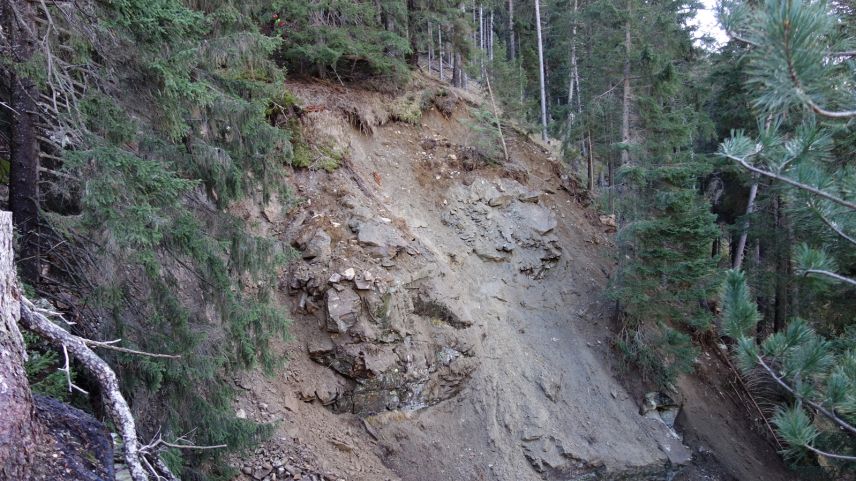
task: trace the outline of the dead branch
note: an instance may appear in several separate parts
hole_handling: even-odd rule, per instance
[[[61,369],[65,372],[70,389],[75,388],[85,393],[82,389],[78,388],[70,381],[69,352],[79,360],[86,370],[96,378],[100,387],[108,412],[119,430],[123,440],[124,457],[133,481],[150,481],[151,477],[158,479],[178,480],[158,458],[156,450],[144,450],[138,438],[135,421],[129,407],[120,390],[117,376],[110,366],[90,348],[90,345],[115,349],[135,354],[150,355],[157,357],[178,357],[174,356],[150,354],[114,346],[112,341],[92,341],[73,335],[52,322],[28,300],[22,297],[20,322],[22,326],[42,337],[58,348],[62,349],[65,356],[65,366]],[[194,446],[182,446],[189,450]],[[200,447],[204,449],[213,449],[213,447]],[[174,447],[165,442],[166,447]],[[146,459],[150,454],[154,459]]]
[[[69,350],[97,380],[102,390],[102,395],[109,412],[121,434],[124,442],[124,449],[125,461],[128,466],[133,481],[149,481],[149,476],[141,461],[140,446],[136,430],[135,422],[128,405],[120,391],[117,376],[110,366],[87,346],[83,339],[73,335],[51,322],[48,318],[32,309],[27,301],[21,303],[21,324],[26,328],[52,343],[55,347]]]
[[[506,142],[502,131],[501,124],[496,103],[494,97],[491,86],[489,77],[484,66],[483,65],[482,70],[483,77],[485,78],[486,84],[492,105],[497,129],[502,143],[503,150],[505,161],[508,162],[509,160],[509,156]]]

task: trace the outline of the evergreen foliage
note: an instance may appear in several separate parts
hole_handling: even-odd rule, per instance
[[[856,421],[856,353],[852,328],[835,341],[826,340],[806,321],[797,318],[790,322],[785,330],[770,335],[759,346],[755,344],[754,335],[760,315],[751,297],[743,273],[729,270],[722,290],[723,322],[724,332],[736,341],[735,348],[742,368],[747,371],[760,367],[792,396],[794,403],[780,407],[772,420],[788,447],[785,454],[796,461],[803,461],[808,456],[818,454],[840,463],[838,469],[852,469],[856,453],[856,446],[851,441]]]
[[[707,134],[709,122],[694,103],[694,94],[685,60],[694,54],[687,32],[678,30],[661,38],[641,37],[635,64],[647,87],[638,87],[634,95],[638,119],[638,141],[616,146],[629,151],[630,163],[621,167],[616,180],[622,188],[617,204],[623,226],[618,235],[620,252],[619,271],[614,283],[613,295],[619,302],[624,313],[626,333],[619,346],[645,368],[660,385],[668,385],[677,375],[691,370],[696,353],[690,334],[708,330],[711,325],[711,314],[707,307],[715,289],[717,257],[711,257],[711,242],[718,234],[708,201],[701,195],[699,180],[709,173],[710,165],[694,152],[697,139]],[[654,19],[655,26],[679,25],[681,5],[671,5],[643,11],[643,15]],[[646,352],[645,357],[637,356],[636,352]],[[655,333],[638,335],[638,331]]]
[[[407,23],[408,12],[404,1],[386,0],[379,2],[338,0],[301,2],[290,0],[278,0],[271,5],[271,30],[284,39],[282,51],[283,57],[299,71],[326,76],[331,72],[338,80],[383,76],[387,77],[394,83],[399,83],[408,77],[408,70],[403,57],[412,52],[408,39],[400,35]]]
[[[822,457],[822,465],[835,473],[853,470],[855,460],[856,384],[852,367],[856,345],[853,330],[854,249],[855,182],[850,154],[853,148],[852,123],[856,117],[851,56],[839,54],[853,45],[849,30],[837,15],[841,7],[826,2],[768,0],[759,4],[725,2],[720,15],[726,28],[746,51],[746,84],[755,113],[760,117],[756,137],[737,130],[720,144],[719,155],[769,182],[771,195],[782,217],[790,217],[792,223],[787,233],[793,240],[784,256],[792,264],[795,288],[775,293],[777,304],[790,305],[790,322],[768,334],[757,325],[763,319],[755,299],[748,292],[746,275],[729,271],[723,291],[723,332],[735,341],[735,351],[744,369],[759,369],[788,393],[788,403],[781,405],[772,420],[787,446],[785,454],[796,463],[811,463]]]
[[[36,56],[30,69],[50,73],[47,54],[85,67],[69,68],[68,81],[94,85],[78,97],[63,91],[73,145],[62,151],[61,173],[71,179],[80,179],[79,186],[57,185],[80,210],[80,216],[50,215],[53,228],[73,239],[83,239],[99,261],[72,276],[85,276],[90,288],[78,293],[90,316],[105,319],[101,335],[121,338],[127,346],[151,352],[181,354],[179,361],[120,355],[113,358],[131,403],[141,393],[161,399],[163,409],[142,424],[143,436],[159,430],[167,439],[191,433],[198,444],[227,444],[232,450],[247,447],[270,429],[234,416],[230,372],[259,364],[269,369],[282,361],[270,342],[286,335],[287,316],[269,295],[289,248],[253,235],[243,221],[227,213],[232,202],[249,197],[261,204],[273,198],[288,204],[290,198],[283,181],[292,156],[290,132],[271,125],[267,117],[272,105],[282,101],[283,70],[271,60],[283,41],[262,33],[259,26],[269,11],[261,2],[201,2],[124,0],[88,5],[85,9],[46,5],[44,13],[63,27],[47,31],[46,55]],[[202,475],[196,467],[213,453],[175,453],[173,461],[185,463],[185,476],[192,480]],[[56,79],[42,75],[39,87],[46,92],[57,92]],[[216,462],[206,469],[214,478],[231,476]],[[48,356],[32,369],[40,372]],[[60,48],[61,43],[74,45],[73,51]]]

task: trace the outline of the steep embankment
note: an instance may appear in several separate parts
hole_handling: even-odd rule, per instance
[[[285,371],[269,378],[257,373],[235,381],[247,391],[236,410],[254,419],[280,423],[275,438],[253,456],[235,461],[248,479],[437,480],[511,480],[576,479],[594,474],[600,479],[663,479],[692,454],[656,415],[640,416],[638,399],[627,392],[611,369],[609,310],[602,294],[613,263],[608,257],[609,229],[573,195],[574,184],[561,176],[557,163],[526,137],[513,133],[509,139],[511,163],[488,167],[474,160],[475,131],[467,127],[467,105],[456,93],[439,98],[431,83],[412,96],[430,107],[415,124],[389,122],[390,98],[317,85],[292,85],[303,106],[304,135],[317,152],[341,156],[342,166],[333,172],[301,170],[292,178],[294,190],[307,200],[291,212],[243,210],[244,217],[258,219],[258,228],[298,246],[302,256],[282,279],[282,301],[292,306],[294,341],[285,346],[291,360]]]

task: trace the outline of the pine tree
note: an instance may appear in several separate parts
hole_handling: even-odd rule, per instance
[[[735,353],[744,369],[759,369],[787,393],[791,401],[780,407],[772,420],[788,448],[785,454],[798,461],[820,457],[833,470],[852,469],[856,456],[856,380],[852,293],[856,287],[853,231],[856,226],[856,177],[851,160],[853,151],[852,122],[856,115],[856,95],[853,83],[851,25],[839,22],[835,4],[797,0],[769,0],[759,5],[731,2],[724,4],[720,17],[733,39],[747,49],[747,85],[752,95],[752,104],[761,116],[757,137],[738,130],[720,146],[719,154],[760,179],[765,179],[776,192],[776,204],[793,219],[793,237],[800,241],[787,261],[793,262],[800,292],[780,293],[803,317],[796,317],[758,344],[754,339],[761,316],[749,291],[744,273],[730,271],[722,294],[724,334],[735,340]]]

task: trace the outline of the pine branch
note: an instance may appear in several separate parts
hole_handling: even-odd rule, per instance
[[[808,444],[803,444],[802,446],[807,449],[817,454],[830,458],[851,461],[856,461],[856,456],[850,456],[832,453],[820,450]]]
[[[833,222],[828,219],[816,208],[813,209],[820,219],[832,230],[838,235],[852,244],[856,245],[856,239],[848,235],[840,228]]]
[[[797,399],[809,405],[828,418],[840,427],[850,432],[851,435],[856,435],[856,428],[839,417],[832,411],[825,408],[821,405],[809,399],[803,397],[784,381],[782,377],[778,376],[769,365],[765,362],[761,356],[756,354],[755,357],[761,366],[777,383]]]
[[[747,162],[744,158],[740,158],[726,153],[720,153],[720,155],[738,162],[744,167],[754,173],[781,181],[793,186],[824,198],[852,210],[856,211],[856,203],[851,202],[834,196],[814,187],[808,185],[778,174],[758,168]]]
[[[851,279],[833,272],[827,270],[815,269],[807,269],[804,271],[804,275],[814,274],[819,275],[830,277],[839,281],[847,283],[856,286],[856,280]]]
[[[805,103],[816,113],[825,117],[839,119],[844,119],[856,117],[856,111],[830,111],[820,106],[811,98],[806,94],[801,80],[799,77],[793,62],[793,53],[792,42],[788,41],[791,30],[791,25],[786,21],[784,25],[785,37],[785,43],[783,47],[789,76],[798,95],[804,98]]]
[[[815,103],[811,98],[806,97],[806,102],[809,107],[816,113],[822,116],[835,119],[847,119],[851,118],[856,117],[856,110],[844,111],[831,111],[824,108]]]

